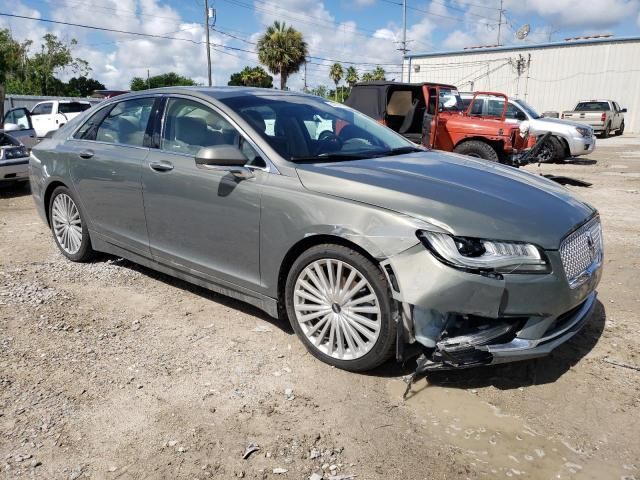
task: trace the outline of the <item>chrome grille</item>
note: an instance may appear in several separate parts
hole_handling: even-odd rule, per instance
[[[600,220],[596,217],[587,223],[571,233],[564,239],[560,247],[560,254],[562,263],[568,280],[571,287],[575,288],[585,282],[580,280],[591,266],[601,262],[603,250],[603,244]]]

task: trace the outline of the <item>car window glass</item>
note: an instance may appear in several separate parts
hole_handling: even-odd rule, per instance
[[[510,103],[509,103],[507,108],[506,117],[507,118],[514,119],[518,119],[519,113],[522,114],[522,112],[514,105]],[[502,111],[501,109],[500,114],[501,116]]]
[[[97,133],[98,127],[104,115],[104,109],[101,109],[90,117],[76,132],[73,136],[75,139],[88,140],[96,140]]]
[[[614,109],[616,112],[620,110],[620,109],[619,105],[615,102],[613,102]]]
[[[146,127],[154,101],[153,97],[142,98],[123,101],[116,104],[97,127],[95,135],[95,140],[105,142],[136,146],[143,146]],[[78,133],[79,135],[84,128],[88,137],[91,125],[84,124],[88,127],[83,126]]]
[[[59,103],[59,113],[67,114],[68,113],[77,113],[82,112],[90,108],[91,106],[90,104],[77,102],[71,102],[67,103]]]
[[[471,110],[469,114],[471,115],[478,116],[482,116],[483,114],[483,108],[485,101],[486,100],[482,97],[475,97],[472,101],[472,105]]]
[[[7,113],[5,117],[5,123],[10,123],[18,125],[21,130],[33,128],[31,126],[25,110],[21,108],[18,109],[15,109]]]
[[[240,135],[236,129],[218,113],[203,104],[190,100],[179,98],[170,98],[167,104],[162,140],[162,149],[173,152],[194,155],[203,147],[223,145],[232,145],[240,147]]]
[[[33,108],[32,115],[36,115],[51,114],[52,112],[52,103],[43,103],[37,105]]]
[[[609,106],[608,102],[588,101],[590,102],[581,102],[576,106],[575,111],[605,111],[609,110]]]
[[[440,108],[444,111],[461,111],[465,108],[463,104],[458,91],[447,88],[441,87],[439,93],[439,102]]]

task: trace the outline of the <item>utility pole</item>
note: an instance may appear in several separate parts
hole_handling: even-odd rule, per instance
[[[403,0],[402,6],[403,8],[403,22],[402,35],[401,48],[397,49],[402,52],[403,56],[403,66],[404,64],[404,57],[409,50],[407,47],[407,40],[406,36],[407,28],[407,1]],[[402,76],[404,77],[404,71]],[[404,70],[404,66],[403,69]]]
[[[500,46],[501,44],[501,30],[502,20],[504,12],[503,5],[504,0],[500,0],[499,19],[498,28],[497,41],[497,45]]]
[[[304,85],[303,92],[306,93],[307,93],[308,86],[307,85],[307,62],[305,58],[304,67]]]
[[[148,68],[147,71],[147,87],[148,89],[152,88],[150,86],[150,72]]]
[[[210,44],[209,25],[209,19],[211,15],[209,9],[208,0],[204,0],[205,12],[205,24],[204,24],[206,35],[206,46],[208,69],[208,86],[212,87],[212,79],[211,56]]]

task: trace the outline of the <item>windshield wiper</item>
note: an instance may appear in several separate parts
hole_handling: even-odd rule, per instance
[[[410,146],[406,146],[404,147],[400,147],[391,149],[379,153],[379,156],[388,156],[408,154],[409,153],[424,152],[425,150],[421,148]]]

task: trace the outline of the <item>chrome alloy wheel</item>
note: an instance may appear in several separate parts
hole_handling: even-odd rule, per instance
[[[375,292],[368,280],[354,267],[342,261],[333,259],[320,259],[309,264],[300,273],[296,281],[294,291],[294,306],[296,318],[305,336],[319,351],[336,359],[345,360],[355,360],[367,354],[377,342],[381,330],[382,316],[379,301]]]
[[[82,242],[82,225],[79,211],[75,203],[71,197],[65,193],[61,193],[56,196],[53,202],[52,209],[52,216],[51,220],[55,236],[61,248],[69,255],[74,255],[80,250]]]

